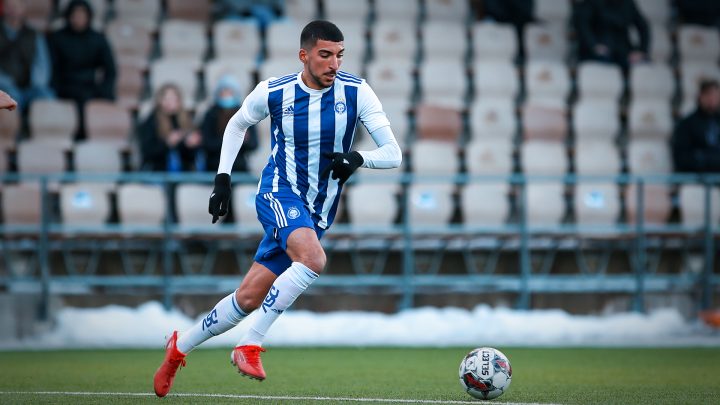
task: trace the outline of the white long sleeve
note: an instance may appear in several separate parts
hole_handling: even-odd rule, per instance
[[[247,96],[239,110],[232,116],[227,125],[224,132],[219,165],[218,168],[218,173],[231,173],[234,162],[243,143],[246,131],[250,127],[268,116],[269,114],[267,99],[268,88],[266,80],[259,83],[253,91]]]
[[[389,125],[376,129],[371,135],[378,148],[370,151],[358,151],[364,160],[362,167],[374,169],[390,169],[399,167],[402,161],[402,152]]]

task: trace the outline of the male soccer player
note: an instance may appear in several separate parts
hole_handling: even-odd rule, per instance
[[[209,205],[213,223],[227,212],[231,192],[230,171],[243,141],[246,130],[269,115],[271,120],[271,154],[261,176],[256,197],[257,215],[265,230],[251,267],[238,289],[220,301],[201,322],[179,335],[176,330],[167,342],[165,360],[155,374],[154,385],[156,395],[163,397],[169,392],[178,368],[185,363],[186,354],[206,340],[230,330],[254,310],[260,312],[248,332],[231,353],[231,360],[241,374],[262,381],[266,376],[260,360],[263,341],[271,325],[312,283],[325,268],[326,257],[319,240],[334,220],[342,186],[358,167],[385,169],[398,167],[403,157],[379,100],[365,80],[339,70],[344,53],[343,34],[334,24],[326,21],[312,21],[301,32],[299,58],[304,65],[301,72],[263,81],[248,95],[240,109],[232,118],[225,129],[219,167]],[[378,146],[372,151],[350,151],[358,119],[364,124]]]

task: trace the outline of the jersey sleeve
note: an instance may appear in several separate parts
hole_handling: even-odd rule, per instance
[[[251,93],[246,97],[238,111],[232,116],[227,125],[224,132],[219,165],[218,169],[218,173],[230,173],[238,153],[243,143],[247,129],[265,118],[269,115],[268,98],[268,85],[267,80],[259,83]]]
[[[358,111],[359,117],[369,133],[373,133],[378,129],[386,126],[390,126],[390,123],[377,96],[367,82],[363,81],[359,87],[358,92]]]

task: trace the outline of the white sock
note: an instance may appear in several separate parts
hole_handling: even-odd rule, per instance
[[[275,320],[288,308],[293,304],[297,297],[301,295],[319,275],[300,262],[293,262],[291,266],[282,274],[276,279],[261,306],[257,311],[257,318],[255,318],[253,324],[238,345],[254,345],[261,346],[267,332]]]
[[[231,329],[248,315],[238,306],[235,297],[235,291],[218,302],[205,318],[188,330],[180,334],[177,341],[177,349],[181,352],[187,354],[197,346],[210,338],[221,334]]]

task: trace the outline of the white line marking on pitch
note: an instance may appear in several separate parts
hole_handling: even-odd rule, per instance
[[[324,402],[330,401],[355,402],[407,403],[428,404],[473,404],[477,405],[480,401],[436,400],[406,399],[376,398],[327,397],[293,396],[273,396],[251,395],[219,394],[195,393],[172,393],[169,397],[221,398],[234,399],[248,399],[261,400],[284,401],[298,401],[302,400]],[[51,391],[0,391],[0,395],[4,394],[27,395],[86,396],[117,396],[140,397],[154,397],[154,393],[134,392],[73,392]],[[551,404],[527,403],[502,403],[506,405],[553,405]]]

